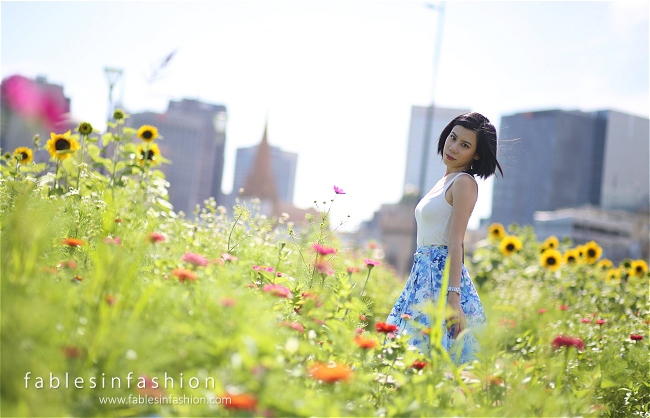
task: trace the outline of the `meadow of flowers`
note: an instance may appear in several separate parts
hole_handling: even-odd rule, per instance
[[[1,336],[2,372],[0,378],[2,416],[444,416],[650,416],[648,266],[644,260],[626,260],[617,266],[601,258],[601,249],[595,241],[581,246],[553,237],[539,243],[530,227],[493,225],[468,264],[485,306],[489,325],[477,334],[483,347],[476,362],[459,367],[440,346],[442,320],[448,315],[443,304],[430,309],[439,326],[421,330],[431,335],[431,353],[420,353],[409,348],[405,337],[384,321],[405,282],[377,258],[372,247],[343,244],[329,223],[329,209],[336,199],[355,199],[336,186],[330,202],[319,207],[321,216],[302,220],[265,218],[256,207],[236,206],[230,215],[210,199],[190,218],[174,212],[167,201],[167,184],[158,164],[167,163],[156,144],[160,135],[153,125],[134,130],[124,126],[125,113],[117,111],[107,133],[100,135],[87,123],[80,124],[76,132],[54,133],[45,145],[33,143],[49,152],[51,163],[33,163],[33,149],[27,145],[4,155],[0,183],[0,218],[2,227]]]

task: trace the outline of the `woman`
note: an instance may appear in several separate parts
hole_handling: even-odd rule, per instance
[[[441,133],[438,145],[438,152],[447,168],[445,175],[419,202],[415,210],[417,225],[417,248],[411,273],[402,292],[389,315],[387,322],[399,326],[399,332],[413,336],[408,342],[429,354],[429,336],[421,330],[431,327],[430,306],[443,296],[454,313],[443,325],[448,329],[443,333],[442,344],[449,352],[452,344],[463,330],[468,330],[462,337],[462,350],[458,359],[452,351],[451,358],[459,364],[471,361],[479,347],[476,339],[470,330],[486,323],[484,311],[475,288],[463,263],[463,241],[468,222],[477,200],[478,188],[474,176],[487,178],[494,174],[497,168],[504,175],[496,158],[497,140],[496,128],[480,113],[468,113],[454,118]],[[449,287],[441,290],[444,268],[447,260],[449,264]]]

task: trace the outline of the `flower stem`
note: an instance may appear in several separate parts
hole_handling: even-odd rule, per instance
[[[372,269],[370,266],[368,269],[368,273],[361,292],[361,296],[363,296],[365,293],[365,289]]]

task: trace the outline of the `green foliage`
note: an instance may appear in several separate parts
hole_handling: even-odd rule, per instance
[[[189,219],[172,211],[167,199],[167,184],[161,172],[135,161],[134,130],[127,129],[120,118],[102,138],[84,138],[81,151],[45,173],[40,165],[21,172],[7,160],[0,178],[0,218],[2,255],[0,348],[3,360],[0,382],[2,416],[145,416],[267,415],[278,416],[647,416],[650,402],[647,326],[650,316],[647,294],[648,278],[626,274],[619,280],[606,280],[607,271],[583,261],[551,272],[540,264],[541,245],[529,227],[509,226],[509,233],[520,238],[523,248],[506,257],[496,241],[484,241],[468,266],[477,282],[489,321],[489,327],[477,335],[483,347],[475,363],[457,366],[440,344],[442,320],[447,314],[444,302],[432,307],[431,354],[409,349],[407,336],[392,337],[375,331],[375,324],[384,321],[404,285],[384,264],[372,268],[363,261],[373,256],[371,248],[346,247],[328,223],[332,200],[306,221],[260,215],[258,206],[236,205],[231,216],[211,198]],[[147,397],[154,399],[187,397],[204,403],[108,403]],[[551,346],[558,334],[579,337],[585,348]],[[136,387],[144,378],[157,381],[160,387]],[[319,375],[314,366],[331,364],[330,375]],[[114,145],[113,155],[96,145]],[[560,250],[567,251],[574,244],[563,241]],[[631,333],[644,336],[643,340],[630,340]],[[360,348],[358,336],[371,348]],[[222,403],[204,402],[219,398]]]

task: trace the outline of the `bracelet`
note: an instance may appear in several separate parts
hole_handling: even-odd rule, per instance
[[[460,297],[461,293],[461,289],[459,287],[455,287],[449,286],[448,289],[447,294],[449,294],[449,292],[453,292],[458,294]]]

